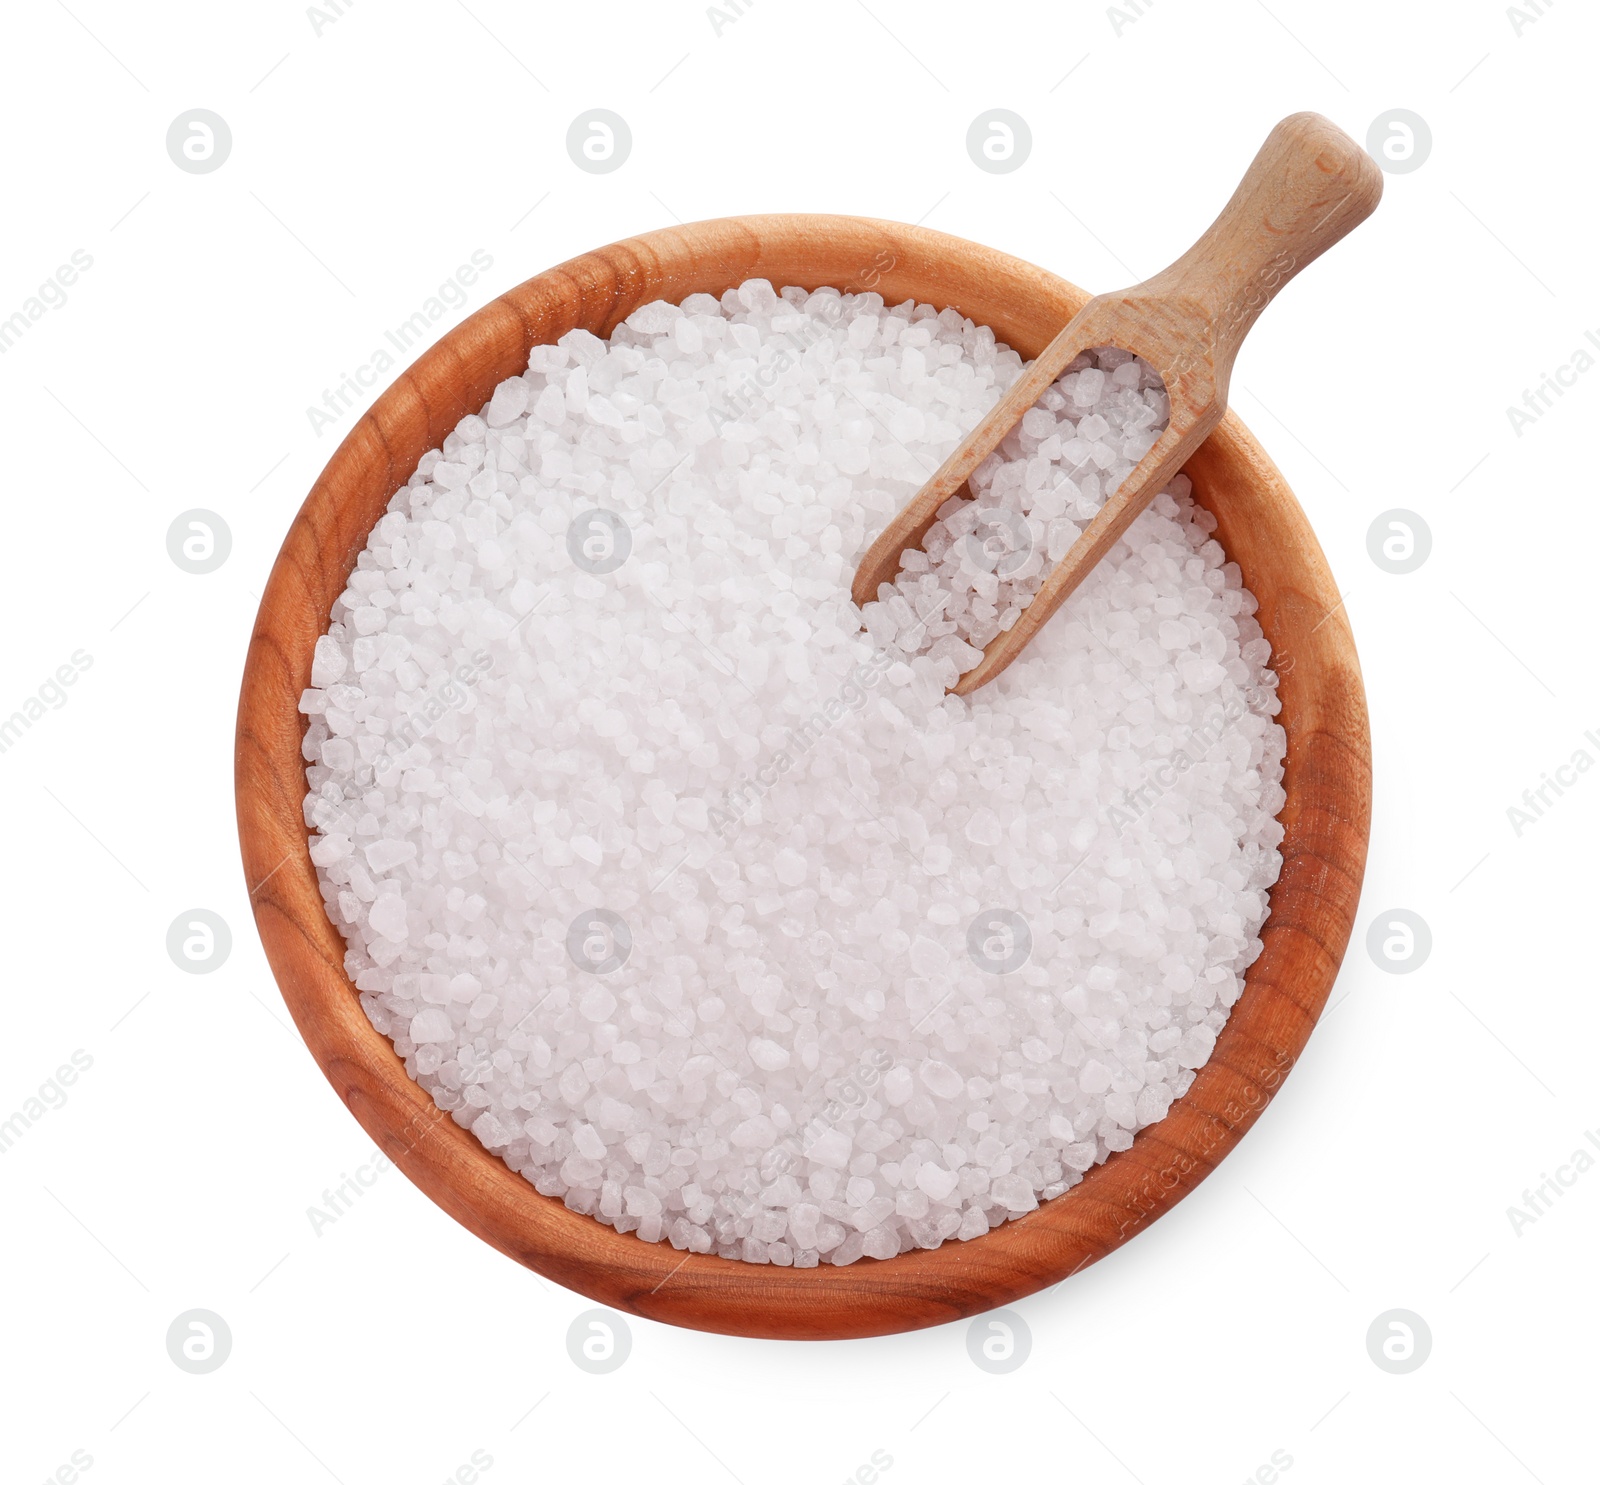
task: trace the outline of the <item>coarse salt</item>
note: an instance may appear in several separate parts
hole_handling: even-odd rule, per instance
[[[364,1009],[437,1103],[542,1191],[640,1238],[737,1259],[809,1266],[967,1240],[1068,1190],[1186,1091],[1240,992],[1278,872],[1284,736],[1256,607],[1181,478],[1146,511],[1011,669],[966,700],[944,689],[1023,593],[1013,570],[964,584],[962,612],[928,622],[915,602],[956,591],[939,560],[910,553],[891,593],[859,612],[847,597],[858,556],[1022,370],[1018,356],[951,310],[751,282],[720,296],[643,306],[607,342],[579,330],[546,347],[422,461],[374,529],[316,647],[305,711],[312,857]],[[1062,378],[974,482],[979,500],[1016,512],[1043,570],[1165,417],[1156,384],[1126,352],[1098,353]]]

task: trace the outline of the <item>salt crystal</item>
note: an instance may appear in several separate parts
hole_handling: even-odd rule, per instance
[[[896,1256],[900,1250],[899,1240],[893,1227],[886,1221],[864,1234],[862,1241],[862,1249],[864,1256],[880,1259],[886,1259]]]
[[[1020,1214],[1035,1209],[1038,1205],[1037,1196],[1030,1182],[1021,1175],[1008,1174],[998,1177],[991,1182],[990,1195],[1013,1213]]]
[[[408,915],[405,901],[400,894],[391,894],[380,897],[373,905],[368,916],[368,921],[373,930],[385,940],[391,942],[404,942],[408,933]]]
[[[414,841],[381,840],[364,847],[364,853],[371,869],[378,872],[384,872],[416,858],[419,849]]]
[[[684,314],[678,306],[657,299],[636,309],[626,322],[629,328],[644,335],[659,335],[671,330]]]
[[[750,1042],[749,1049],[751,1058],[760,1069],[767,1072],[778,1071],[788,1066],[791,1060],[791,1054],[787,1048],[769,1038],[755,1038]]]
[[[1180,1066],[1187,1068],[1199,1068],[1208,1061],[1215,1045],[1215,1032],[1203,1023],[1190,1027],[1176,1049],[1175,1056]]]
[[[517,421],[527,409],[530,398],[529,384],[519,376],[503,381],[496,389],[484,415],[487,422],[491,427],[502,428]]]
[[[773,868],[779,881],[788,887],[797,887],[806,880],[808,870],[806,858],[790,847],[779,851],[774,859]]]
[[[956,1187],[959,1178],[958,1173],[931,1163],[924,1163],[917,1169],[916,1186],[933,1201],[940,1202],[944,1201]]]
[[[1103,347],[1078,359],[968,480],[975,499],[950,498],[940,508],[920,550],[905,555],[893,591],[908,595],[931,569],[937,588],[924,598],[947,609],[954,618],[954,633],[936,633],[929,627],[899,635],[886,629],[870,603],[862,616],[870,635],[896,659],[923,655],[953,662],[959,675],[977,666],[987,645],[1016,622],[1047,570],[1065,556],[1082,529],[1064,514],[1088,521],[1166,426],[1161,419],[1127,449],[1104,441],[1133,418],[1155,419],[1139,387],[1145,379],[1160,383],[1150,364],[1114,347]],[[1011,508],[996,503],[1013,490],[1022,497],[1015,519],[998,514]],[[1058,423],[1051,405],[1066,406],[1080,421]],[[962,559],[954,566],[936,557],[949,550],[959,550]],[[964,601],[973,592],[998,612]],[[982,537],[963,542],[981,523]],[[1111,470],[1102,483],[1097,470]],[[1129,462],[1117,464],[1124,451]]]
[[[977,1207],[971,1207],[964,1213],[959,1227],[954,1235],[960,1240],[968,1241],[986,1234],[989,1230],[989,1224],[983,1210]]]
[[[890,1069],[883,1079],[884,1097],[890,1107],[900,1107],[910,1099],[915,1091],[912,1076],[909,1070],[901,1065]]]
[[[935,1097],[943,1099],[955,1099],[965,1088],[965,1080],[961,1074],[947,1063],[934,1059],[923,1060],[919,1070],[921,1081]]]
[[[625,1209],[630,1216],[647,1217],[658,1215],[662,1209],[662,1202],[659,1196],[646,1188],[638,1186],[627,1186],[624,1191]]]
[[[339,680],[346,672],[349,662],[346,654],[337,641],[324,634],[316,640],[311,675],[311,684],[315,687],[325,687]]]
[[[1062,1191],[1166,1113],[1208,1058],[1253,959],[1279,857],[1283,732],[1256,605],[1179,476],[1003,677],[965,700],[943,692],[1010,625],[1168,416],[1159,376],[1128,353],[1105,348],[1078,358],[971,479],[978,504],[956,496],[877,602],[855,610],[846,587],[865,546],[1022,372],[1020,357],[952,312],[753,282],[723,297],[639,307],[609,343],[583,330],[543,347],[420,463],[359,557],[316,645],[303,697],[311,856],[364,1004],[433,1101],[540,1189],[597,1218],[681,1250],[804,1268],[971,1240]],[[998,910],[1029,924],[1024,964],[1000,975],[985,958]]]
[[[847,1132],[837,1129],[828,1129],[805,1149],[806,1156],[817,1165],[833,1169],[843,1169],[847,1164],[852,1152],[852,1142]]]
[[[411,1019],[408,1032],[411,1040],[417,1044],[454,1042],[456,1033],[448,1014],[441,1009],[427,1006]]]

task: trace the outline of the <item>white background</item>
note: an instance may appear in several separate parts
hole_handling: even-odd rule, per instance
[[[442,1482],[483,1449],[489,1481],[645,1474],[670,1481],[837,1482],[886,1450],[889,1480],[1245,1481],[1281,1449],[1290,1482],[1591,1480],[1598,1170],[1518,1235],[1506,1211],[1598,1129],[1592,853],[1600,774],[1589,774],[1518,838],[1506,810],[1600,728],[1592,652],[1594,374],[1518,437],[1505,410],[1600,328],[1592,181],[1599,16],[1569,3],[1518,29],[1499,0],[1395,6],[1391,0],[1125,0],[1120,28],[1102,4],[758,3],[718,35],[699,3],[359,2],[318,34],[301,5],[14,0],[4,12],[2,319],[80,248],[94,266],[0,358],[6,569],[0,715],[82,648],[93,666],[0,760],[7,959],[0,1041],[0,1119],[17,1109],[79,1048],[94,1066],[0,1158],[0,1475],[38,1482],[83,1449],[90,1481]],[[1162,267],[1207,224],[1275,119],[1317,108],[1357,136],[1396,106],[1428,120],[1433,153],[1416,172],[1390,175],[1379,214],[1283,294],[1244,348],[1232,399],[1307,506],[1349,605],[1373,709],[1376,810],[1362,915],[1324,1025],[1254,1132],[1192,1198],[1106,1262],[1019,1307],[1034,1340],[1022,1369],[991,1377],[968,1360],[965,1325],[852,1344],[753,1343],[632,1321],[632,1356],[610,1376],[587,1376],[567,1359],[566,1327],[590,1305],[490,1251],[392,1172],[318,1237],[306,1209],[372,1152],[293,1032],[254,933],[235,842],[230,763],[237,686],[258,593],[295,508],[357,413],[317,436],[305,412],[478,248],[494,259],[469,308],[576,252],[682,218],[823,209],[916,221],[1003,248],[1101,290]],[[581,173],[564,150],[568,123],[593,106],[628,119],[634,152],[613,175]],[[964,150],[968,123],[994,106],[1030,121],[1034,153],[1014,174],[983,174]],[[168,560],[166,527],[191,506],[222,513],[235,545],[219,572],[194,577]],[[234,1348],[220,1371],[192,1377],[167,1359],[167,1325],[194,1306],[225,1316]],[[235,942],[215,974],[182,974],[163,947],[169,922],[194,906],[221,913]],[[1363,945],[1371,920],[1395,906],[1422,914],[1435,943],[1415,974],[1380,973]],[[198,106],[229,121],[233,154],[214,174],[184,174],[165,153],[168,124]],[[1367,527],[1392,506],[1421,513],[1435,544],[1421,570],[1394,577],[1368,558]],[[1434,1346],[1419,1371],[1390,1376],[1367,1357],[1368,1324],[1395,1306],[1425,1317]]]

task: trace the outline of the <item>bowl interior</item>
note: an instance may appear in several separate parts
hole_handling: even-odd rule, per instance
[[[957,308],[1031,359],[1089,297],[1056,276],[991,249],[929,230],[852,217],[767,216],[719,220],[647,234],[576,258],[512,289],[448,334],[387,390],[339,447],[298,514],[268,580],[245,665],[236,738],[236,794],[243,863],[261,939],[291,1014],[329,1080],[377,1144],[441,1207],[499,1250],[570,1288],[641,1316],[709,1330],[762,1337],[841,1338],[907,1330],[965,1317],[1019,1299],[1092,1263],[1180,1201],[1248,1130],[1296,1061],[1327,998],[1353,923],[1369,832],[1370,756],[1365,700],[1352,638],[1321,549],[1281,475],[1232,413],[1187,466],[1199,501],[1219,518],[1218,538],[1260,602],[1259,620],[1273,645],[1288,741],[1282,875],[1271,892],[1263,947],[1207,1065],[1167,1115],[1062,1197],[975,1240],[842,1267],[781,1268],[682,1252],[620,1233],[541,1194],[434,1105],[364,1014],[342,964],[345,943],[324,912],[301,811],[305,785],[299,693],[309,685],[313,646],[372,526],[421,458],[504,379],[525,369],[529,349],[579,326],[604,337],[641,303],[723,291],[753,276],[811,289],[827,285]]]

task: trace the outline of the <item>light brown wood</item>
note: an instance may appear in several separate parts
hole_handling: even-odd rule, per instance
[[[921,545],[941,506],[954,495],[972,496],[966,480],[1080,353],[1106,344],[1135,352],[1163,375],[1172,411],[1167,429],[1052,571],[1014,625],[991,640],[980,663],[949,689],[967,695],[1005,670],[1221,421],[1226,409],[1230,376],[1239,347],[1262,310],[1287,282],[1372,213],[1382,194],[1382,174],[1364,150],[1321,115],[1301,112],[1275,126],[1222,213],[1193,247],[1165,270],[1135,287],[1091,299],[876,539],[858,567],[851,595],[859,606],[878,598],[880,585],[893,582],[905,549]]]
[[[1272,890],[1262,952],[1205,1068],[1167,1115],[1062,1197],[973,1241],[840,1268],[784,1269],[680,1252],[618,1232],[543,1196],[434,1105],[364,1014],[342,966],[344,943],[323,909],[301,809],[306,787],[298,697],[309,682],[313,646],[374,522],[424,453],[525,363],[529,349],[579,326],[604,336],[642,302],[724,290],[756,275],[781,285],[879,290],[891,303],[912,297],[973,316],[1026,357],[1037,356],[1087,297],[1054,275],[988,248],[923,229],[842,216],[757,216],[665,229],[586,254],[514,288],[447,335],[380,397],[339,447],[298,513],[269,577],[245,664],[236,737],[236,798],[244,870],[262,942],[291,1015],[331,1084],[368,1133],[417,1186],[466,1227],[510,1257],[595,1300],[655,1320],[738,1335],[820,1339],[885,1334],[951,1321],[1018,1300],[1088,1266],[1169,1210],[1200,1182],[1255,1121],[1300,1055],[1332,985],[1353,921],[1367,847],[1371,773],[1366,711],[1356,654],[1335,586],[1303,514],[1264,452],[1230,414],[1188,463],[1199,500],[1219,517],[1219,538],[1260,601],[1259,621],[1274,645],[1288,738],[1282,877]]]

